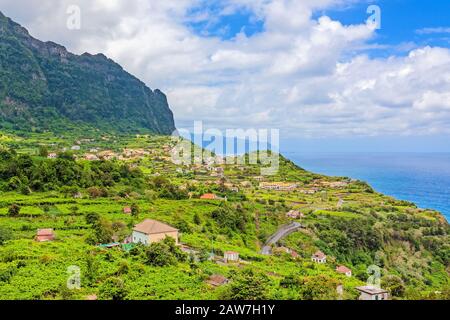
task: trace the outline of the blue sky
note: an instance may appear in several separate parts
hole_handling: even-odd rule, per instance
[[[360,0],[351,4],[339,5],[326,9],[316,10],[312,17],[316,19],[323,15],[325,15],[346,25],[354,25],[364,23],[369,16],[367,9],[369,5],[376,5],[380,7],[382,15],[382,28],[378,30],[376,36],[370,43],[387,46],[376,49],[366,50],[369,54],[375,57],[380,56],[384,57],[391,54],[406,54],[411,48],[429,45],[433,46],[450,47],[450,0],[435,0],[431,1],[419,0]],[[218,1],[205,1],[199,6],[192,8],[188,14],[194,16],[200,13],[208,12],[217,18],[206,21],[188,21],[187,25],[200,36],[219,37],[224,40],[230,40],[242,31],[249,37],[264,30],[264,21],[249,9],[241,8],[231,12],[221,12],[224,8],[224,2]],[[444,27],[449,29],[439,31]],[[427,31],[423,29],[436,29]]]
[[[257,17],[255,15],[252,11],[244,8],[240,8],[231,12],[223,12],[225,6],[219,1],[204,1],[201,5],[190,9],[187,16],[195,17],[204,13],[208,13],[209,17],[213,16],[216,18],[207,20],[195,21],[187,21],[186,25],[192,29],[196,33],[201,36],[212,37],[218,37],[224,40],[229,40],[233,38],[242,31],[249,37],[262,31],[264,26],[263,21]]]
[[[444,33],[423,34],[417,31],[426,28],[439,28],[450,25],[450,1],[444,0],[422,1],[424,0],[381,0],[377,1],[365,1],[356,3],[353,5],[338,9],[332,10],[322,10],[315,15],[325,14],[345,24],[357,24],[364,20],[367,16],[365,10],[369,4],[374,4],[380,7],[382,15],[382,25],[381,29],[377,31],[377,35],[372,42],[377,44],[395,46],[411,43],[417,46],[423,46],[427,45],[449,47],[450,45],[450,32]],[[385,56],[392,53],[394,49],[388,50],[383,50],[375,50],[370,53],[376,56]],[[397,54],[406,53],[407,51],[396,50]]]

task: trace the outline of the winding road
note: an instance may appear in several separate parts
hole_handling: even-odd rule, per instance
[[[301,224],[297,222],[293,222],[293,223],[286,225],[284,225],[278,229],[278,231],[269,238],[264,246],[261,251],[261,254],[266,255],[270,255],[271,251],[272,245],[276,244],[278,241],[292,233],[304,227]]]

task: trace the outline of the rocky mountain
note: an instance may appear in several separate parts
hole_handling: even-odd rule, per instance
[[[32,37],[26,29],[0,13],[0,128],[6,129],[39,131],[48,130],[63,130],[67,127],[90,127],[119,132],[151,132],[161,134],[169,134],[175,130],[174,120],[165,95],[159,90],[152,90],[135,77],[128,73],[119,65],[102,54],[93,55],[86,53],[78,55],[69,52],[62,46],[52,42],[43,42]]]

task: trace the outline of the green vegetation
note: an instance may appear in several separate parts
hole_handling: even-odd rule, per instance
[[[375,192],[367,183],[340,177],[326,177],[303,170],[287,159],[280,157],[280,168],[274,176],[261,177],[261,165],[212,164],[175,165],[171,160],[172,138],[157,135],[174,131],[174,122],[164,94],[157,90],[153,91],[103,55],[75,55],[58,45],[33,39],[24,28],[0,14],[0,299],[99,299],[106,300],[153,299],[297,299],[314,300],[359,298],[356,287],[366,284],[375,271],[380,270],[379,281],[394,299],[450,299],[449,267],[450,259],[449,225],[440,213],[417,208],[414,204],[397,200]],[[180,246],[171,237],[145,245],[130,243],[133,226],[145,219],[157,220],[178,229]],[[260,254],[264,244],[281,226],[291,225],[295,220],[302,228],[277,242],[271,249],[271,255]],[[70,270],[80,270],[79,277],[80,289],[67,287]],[[310,256],[319,250],[327,254],[327,263],[313,263]],[[335,268],[342,265],[352,269],[352,278],[338,273]],[[240,261],[230,261],[224,257],[228,250],[239,253]],[[262,182],[291,187],[284,191],[271,190]],[[223,279],[221,283],[210,282],[215,279]]]
[[[2,134],[0,153],[0,295],[5,299],[84,299],[93,295],[101,299],[357,299],[356,287],[365,284],[371,275],[369,266],[375,265],[381,268],[381,284],[396,299],[446,299],[449,291],[449,225],[438,212],[420,209],[410,203],[396,200],[375,192],[364,183],[343,178],[330,178],[304,171],[281,157],[279,174],[263,178],[267,182],[298,182],[297,189],[290,191],[262,190],[256,178],[259,174],[259,165],[215,165],[225,170],[222,178],[200,166],[178,166],[172,163],[169,156],[171,138],[156,136],[109,136],[106,142],[103,135],[58,137],[47,134],[18,137],[10,134]],[[166,223],[179,229],[181,243],[190,249],[184,252],[170,238],[150,245],[121,245],[108,248],[108,244],[121,243],[129,236],[134,225],[148,218]],[[298,220],[304,228],[280,240],[269,256],[259,254],[263,244],[280,226],[296,220],[285,215],[289,210],[296,210],[304,214]],[[83,161],[83,154],[92,149],[112,150],[118,154],[125,148],[149,150],[141,156],[108,161]],[[81,270],[81,289],[70,290],[66,286],[69,266],[78,266]],[[39,243],[35,239],[37,229],[53,228],[57,238],[53,241]],[[242,262],[226,263],[220,260],[226,250],[238,251]],[[223,275],[230,283],[214,288],[206,280],[212,275]],[[322,250],[327,256],[327,264],[311,263],[311,253]],[[83,140],[80,150],[69,153],[59,151],[78,140]],[[353,276],[349,278],[334,271],[337,265],[344,265],[352,270]],[[203,193],[213,193],[225,200],[199,200]],[[47,159],[44,153],[58,153],[57,159]],[[343,294],[337,292],[337,286],[342,286]],[[129,214],[124,213],[125,206],[131,210]],[[333,183],[342,183],[334,188]]]
[[[25,29],[0,13],[0,127],[4,130],[14,130],[40,132],[51,130],[55,132],[67,132],[68,128],[79,132],[94,131],[101,129],[107,132],[150,132],[164,134],[170,134],[175,130],[173,116],[168,106],[166,96],[159,90],[152,91],[136,78],[126,72],[120,66],[101,54],[93,55],[86,53],[80,56],[68,52],[63,46],[50,42],[42,42],[31,37]]]

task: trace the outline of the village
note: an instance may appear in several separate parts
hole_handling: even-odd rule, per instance
[[[231,192],[238,193],[241,189],[248,190],[255,189],[278,192],[296,193],[306,195],[313,195],[325,189],[331,189],[340,190],[349,186],[350,180],[332,182],[319,180],[306,186],[302,183],[288,182],[268,182],[268,177],[260,176],[250,176],[248,180],[230,182],[236,180],[225,177],[226,167],[222,158],[216,157],[201,164],[195,164],[185,168],[177,166],[175,170],[176,174],[183,174],[190,170],[196,173],[196,178],[188,182],[193,185],[221,185]],[[180,242],[180,230],[163,222],[151,219],[146,219],[133,227],[132,233],[121,242],[115,242],[103,244],[98,244],[98,248],[107,249],[118,248],[129,252],[135,245],[143,245],[147,246],[161,241],[167,237],[174,239],[176,245],[184,252],[197,258],[199,251],[192,248]],[[150,150],[125,148],[121,154],[109,150],[103,151],[96,149],[90,149],[88,153],[76,159],[83,159],[87,161],[117,160],[122,161],[138,161],[150,156],[155,160],[170,162],[170,158],[167,154],[170,150],[169,146],[164,146],[163,150],[166,155],[156,154]],[[224,251],[222,257],[210,253],[209,260],[221,265],[246,265],[250,263],[240,258],[239,251]],[[388,292],[378,287],[369,285],[354,288],[360,292],[359,300],[389,300]],[[205,282],[212,287],[218,287],[230,283],[230,279],[220,274],[212,274]],[[55,234],[53,229],[39,229],[35,238],[38,242],[55,240]],[[275,254],[286,253],[294,259],[300,259],[300,255],[294,250],[287,247],[275,245],[271,251]],[[299,210],[292,209],[285,213],[286,219],[292,221],[301,221],[307,215]],[[327,264],[327,257],[320,249],[311,255],[310,261],[317,264]],[[218,201],[227,201],[227,197],[222,197],[213,193],[205,193],[200,196],[199,200]],[[344,265],[335,265],[335,272],[346,277],[352,277],[352,270]],[[123,208],[123,214],[132,215],[132,208],[128,206]],[[343,288],[340,284],[336,289],[339,295],[343,296]],[[240,171],[246,170],[240,165],[235,165],[233,169]],[[49,153],[48,158],[57,158],[57,153]],[[342,206],[344,200],[340,199],[338,205]],[[209,176],[211,180],[205,180],[204,176]],[[75,146],[71,149],[79,151]],[[77,197],[82,197],[78,193]]]
[[[179,230],[162,222],[150,219],[147,219],[134,226],[132,234],[125,239],[123,243],[116,242],[107,244],[99,244],[98,248],[107,249],[119,248],[123,250],[128,251],[135,245],[141,244],[147,246],[161,241],[168,237],[174,239],[176,245],[180,247],[183,252],[190,254],[198,255],[199,252],[179,242]],[[389,296],[388,292],[376,286],[367,285],[354,288],[361,293],[359,300],[388,300]],[[234,251],[225,251],[222,257],[211,255],[209,259],[219,264],[225,265],[229,264],[242,265],[250,264],[241,259],[238,252]],[[53,229],[38,229],[35,238],[37,242],[48,242],[56,239],[55,233]],[[230,283],[231,280],[220,274],[212,274],[205,282],[212,287],[218,287]],[[327,256],[320,250],[311,255],[311,261],[317,264],[327,264]],[[347,277],[352,277],[352,270],[345,266],[341,265],[336,265],[335,270],[337,274],[341,274]],[[295,259],[299,258],[298,253],[286,247],[276,247],[273,251],[284,252],[290,255]],[[340,284],[336,289],[341,297],[343,294],[343,288]],[[124,214],[131,214],[131,209],[127,207],[123,210]],[[292,218],[292,211],[287,214]],[[96,299],[96,297],[91,296],[90,299]]]
[[[183,165],[173,163],[171,155],[172,144],[166,140],[157,140],[146,138],[115,142],[114,138],[95,142],[90,139],[79,139],[70,147],[47,146],[49,150],[45,156],[49,162],[57,162],[71,154],[77,163],[85,167],[109,162],[142,176],[143,190],[131,188],[127,185],[109,188],[64,188],[56,203],[50,207],[29,205],[22,208],[20,215],[39,227],[34,230],[33,239],[38,245],[52,243],[57,247],[62,243],[71,242],[78,238],[76,245],[90,245],[94,256],[115,256],[127,259],[139,252],[146,252],[155,245],[167,246],[166,239],[172,239],[174,245],[192,265],[208,266],[198,285],[206,287],[219,294],[223,288],[233,287],[236,280],[232,275],[241,270],[254,269],[279,282],[287,277],[285,269],[292,273],[307,272],[314,278],[322,276],[329,280],[335,299],[386,300],[391,298],[391,293],[381,285],[365,281],[371,276],[362,268],[335,254],[330,244],[320,238],[321,230],[317,228],[317,222],[339,221],[358,222],[362,214],[353,208],[362,201],[392,201],[372,193],[366,184],[343,177],[330,178],[307,172],[281,159],[281,172],[272,176],[261,176],[258,165],[245,165],[213,155],[206,156],[203,162]],[[111,237],[92,237],[93,228],[103,228],[112,226]],[[102,299],[98,291],[90,289],[84,297],[89,300]],[[73,228],[82,228],[81,236],[73,237],[65,228],[72,228],[73,221],[77,221]],[[63,217],[64,225],[55,226],[51,217]],[[83,222],[91,215],[97,215],[98,224]],[[419,214],[428,214],[426,210],[416,209]],[[43,217],[36,220],[32,217]]]

